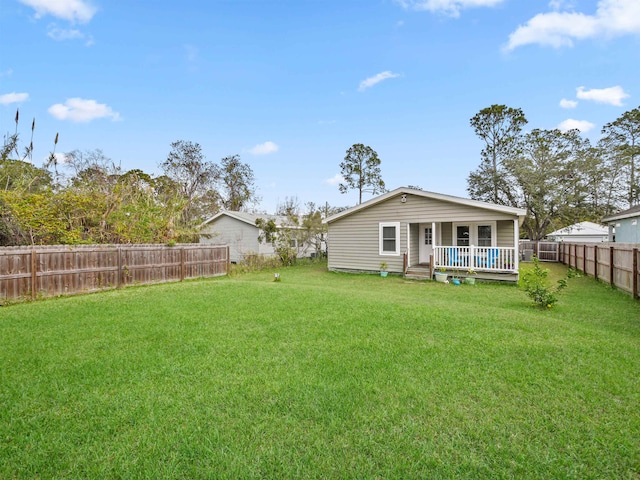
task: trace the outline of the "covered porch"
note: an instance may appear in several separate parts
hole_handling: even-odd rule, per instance
[[[463,278],[472,275],[479,279],[509,281],[517,282],[519,265],[518,250],[519,220],[508,220],[441,222],[416,222],[407,224],[408,243],[404,261],[404,274],[409,278],[433,278],[436,272],[446,272],[448,276]]]

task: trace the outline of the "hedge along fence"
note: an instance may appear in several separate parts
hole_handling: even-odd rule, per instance
[[[149,284],[176,281],[192,278],[226,275],[229,271],[229,246],[191,244],[177,244],[176,246],[158,245],[93,245],[69,246],[0,247],[0,303],[23,298],[38,298],[106,290],[136,284]]]
[[[640,267],[639,244],[621,243],[600,243],[590,244],[560,243],[560,261],[595,278],[618,288],[630,294],[635,298],[639,298]]]

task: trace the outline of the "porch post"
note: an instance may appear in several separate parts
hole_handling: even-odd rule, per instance
[[[436,227],[436,222],[432,222],[432,257],[430,258],[434,259],[433,263],[435,264],[437,260],[438,256],[436,255],[435,248],[438,245]],[[433,272],[433,265],[431,265],[431,268]]]
[[[515,218],[514,223],[514,267],[516,272],[519,271],[519,220]]]
[[[407,246],[406,250],[407,256],[407,263],[406,267],[410,266],[411,252],[410,248],[411,248],[410,224],[411,223],[407,223],[407,227],[406,231],[407,235]],[[406,271],[402,273],[406,275]]]

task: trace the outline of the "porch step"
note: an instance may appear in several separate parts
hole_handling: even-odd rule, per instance
[[[430,280],[432,273],[429,265],[416,265],[408,268],[404,278],[419,280]]]

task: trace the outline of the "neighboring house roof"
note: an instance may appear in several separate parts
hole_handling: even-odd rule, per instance
[[[437,200],[499,212],[518,216],[521,225],[526,215],[526,210],[522,209],[473,200],[465,198],[403,187],[401,187],[364,202],[361,204],[338,213],[326,218],[322,223],[330,223],[359,211],[370,207],[398,195],[409,194],[426,198]]]
[[[608,227],[603,226],[592,222],[584,221],[586,222],[580,222],[560,229],[548,234],[547,236],[604,236],[608,235]]]
[[[223,210],[203,222],[198,228],[201,228],[223,216],[227,216],[256,227],[255,221],[260,218],[267,220],[274,220],[277,227],[282,227],[283,225],[287,225],[288,221],[287,217],[283,216],[263,214],[257,214],[245,212]]]
[[[601,220],[604,222],[609,222],[622,219],[640,216],[640,205],[636,205],[626,210],[622,211],[610,216],[605,217]]]

